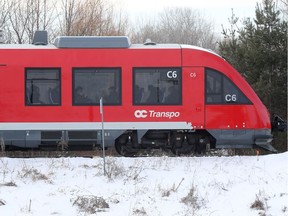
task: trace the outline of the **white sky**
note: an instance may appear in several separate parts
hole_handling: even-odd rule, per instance
[[[231,9],[233,8],[235,15],[240,18],[249,17],[255,17],[255,9],[257,1],[261,4],[262,0],[113,0],[123,11],[128,13],[131,22],[135,22],[138,20],[150,18],[158,14],[163,8],[172,7],[185,7],[193,9],[197,9],[207,20],[215,23],[215,31],[220,33],[221,29],[221,24],[224,24],[225,27],[228,27],[228,20],[231,16]]]

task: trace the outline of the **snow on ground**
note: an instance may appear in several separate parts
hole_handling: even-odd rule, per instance
[[[205,157],[144,157],[136,158],[110,157],[106,158],[106,176],[103,175],[103,158],[97,157],[92,159],[86,158],[44,158],[24,159],[0,158],[0,216],[9,216],[30,215],[34,216],[57,215],[74,216],[78,215],[121,216],[139,215],[158,216],[183,215],[238,216],[277,216],[288,215],[288,152],[284,153],[264,156]]]

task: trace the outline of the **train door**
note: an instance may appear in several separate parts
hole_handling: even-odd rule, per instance
[[[183,107],[185,107],[185,111],[189,112],[186,114],[188,119],[191,119],[191,123],[194,129],[202,129],[205,127],[204,120],[204,71],[203,67],[183,67],[182,80],[183,78]]]

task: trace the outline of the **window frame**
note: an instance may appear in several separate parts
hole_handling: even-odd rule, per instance
[[[177,67],[173,66],[169,67],[165,66],[166,67],[133,67],[132,70],[132,102],[133,106],[182,106],[183,102],[182,92],[183,92],[182,72],[182,67]],[[136,102],[135,87],[136,83],[136,74],[139,73],[149,73],[148,70],[167,70],[171,71],[176,70],[178,71],[180,75],[178,79],[176,80],[179,82],[179,86],[177,94],[178,94],[178,98],[179,102],[175,103],[144,103]],[[147,70],[147,72],[139,72],[136,70]]]
[[[59,67],[27,67],[23,70],[25,70],[24,89],[25,88],[24,100],[25,106],[61,106],[62,104],[62,93],[61,88],[62,90],[61,73],[61,68]],[[53,104],[52,102],[48,104],[42,103],[44,104],[39,103],[39,104],[28,103],[27,98],[28,93],[27,90],[27,81],[32,79],[28,79],[28,74],[30,70],[34,71],[41,70],[55,70],[55,71],[57,75],[58,79],[34,79],[37,80],[49,80],[58,81],[59,87],[59,103],[55,103]]]
[[[212,68],[205,68],[205,79],[204,83],[205,95],[205,104],[208,105],[253,105],[253,103],[251,101],[235,83],[227,76],[223,73]],[[225,92],[224,91],[224,85],[225,81],[229,83],[230,82],[237,92],[238,91],[242,98],[243,96],[247,101],[246,103],[240,102],[242,103],[236,102],[225,102],[224,97]],[[211,71],[215,73],[220,75],[221,83],[220,85],[221,91],[219,94],[215,93],[207,93],[207,83],[208,71]],[[207,100],[209,96],[210,95],[220,95],[221,101],[222,102],[208,102]]]
[[[80,72],[77,72],[77,70],[117,70],[113,72],[114,71],[108,72],[114,74],[115,78],[114,83],[118,82],[119,88],[119,102],[117,103],[108,103],[108,104],[103,101],[103,106],[121,106],[122,104],[122,68],[120,67],[73,67],[72,70],[72,106],[100,106],[100,99],[99,102],[87,103],[76,103],[75,100],[75,77],[76,76],[75,74]],[[92,73],[96,73],[98,72],[94,72]],[[117,75],[118,72],[118,76]]]

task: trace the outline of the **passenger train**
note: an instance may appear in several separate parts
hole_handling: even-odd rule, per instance
[[[37,31],[32,44],[0,44],[0,140],[7,148],[29,148],[42,149],[54,147],[64,142],[71,149],[77,145],[82,145],[83,149],[102,145],[102,125],[100,105],[103,105],[103,121],[105,145],[109,148],[114,146],[118,153],[125,156],[133,156],[142,149],[151,149],[158,148],[171,150],[176,155],[204,152],[209,149],[234,148],[249,148],[260,147],[273,152],[270,117],[268,111],[251,87],[239,73],[224,59],[216,53],[196,46],[176,44],[158,44],[151,42],[143,44],[131,44],[129,38],[124,36],[97,37],[91,36],[58,36],[53,44],[48,44],[46,31]]]

